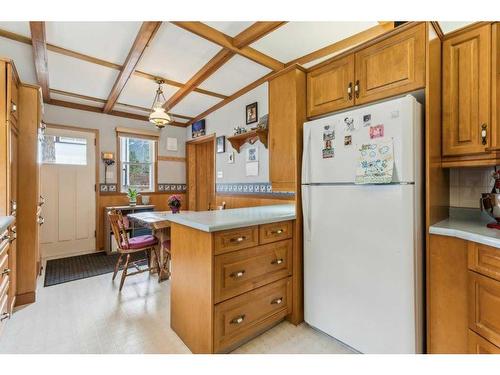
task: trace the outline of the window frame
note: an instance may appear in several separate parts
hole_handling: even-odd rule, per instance
[[[141,132],[134,132],[131,130],[125,130],[125,132],[123,128],[120,132],[117,127],[116,133],[117,165],[117,179],[116,177],[118,188],[120,193],[125,194],[128,192],[122,190],[123,185],[122,176],[124,162],[122,162],[121,157],[122,148],[121,145],[121,137],[139,139],[144,139],[153,142],[153,151],[152,170],[153,178],[152,185],[151,189],[147,190],[138,190],[138,193],[153,193],[157,192],[158,179],[158,154],[159,136],[140,133]],[[139,163],[142,164],[150,164],[148,163]]]

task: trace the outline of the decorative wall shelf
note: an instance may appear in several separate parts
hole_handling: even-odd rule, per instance
[[[268,148],[268,129],[255,129],[257,130],[252,130],[244,133],[232,136],[227,138],[230,143],[235,150],[239,153],[240,152],[240,148],[243,144],[247,143],[254,144],[258,139],[263,144],[265,148]]]

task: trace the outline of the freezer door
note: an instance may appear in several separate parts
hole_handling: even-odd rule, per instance
[[[421,282],[421,242],[417,232],[419,227],[414,218],[419,216],[414,211],[415,198],[414,185],[385,185],[381,186],[303,186],[304,212],[304,275],[305,321],[310,324],[363,353],[415,353],[422,351]]]
[[[420,106],[413,96],[404,97],[360,108],[309,122],[304,124],[303,165],[303,184],[318,183],[352,183],[355,179],[356,168],[359,155],[359,149],[362,144],[387,140],[392,138],[394,143],[394,156],[395,164],[393,182],[413,182],[416,178],[415,173],[419,171],[421,154],[421,141]],[[382,138],[370,139],[370,127],[382,126],[384,133]],[[325,139],[332,130],[335,138],[330,141],[333,149],[333,154],[323,152],[327,143]]]

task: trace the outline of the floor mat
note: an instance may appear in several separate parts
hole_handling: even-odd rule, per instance
[[[88,254],[58,259],[48,260],[46,265],[44,287],[51,286],[72,281],[100,275],[113,272],[116,262],[118,258],[118,254],[108,255],[104,252],[97,252],[99,253]],[[131,254],[131,261],[136,260],[144,259],[146,255],[142,252]],[[148,265],[145,260],[138,265]]]

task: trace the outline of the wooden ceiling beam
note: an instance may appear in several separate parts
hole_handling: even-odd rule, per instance
[[[124,87],[133,73],[145,50],[153,38],[160,26],[161,22],[144,21],[139,31],[118,76],[111,90],[106,103],[103,109],[103,113],[109,113],[112,109]]]
[[[92,112],[96,113],[103,114],[102,107],[97,107],[78,103],[68,102],[63,100],[55,99],[51,99],[47,104],[69,108]],[[143,121],[148,121],[148,116],[144,116],[139,114],[136,114],[120,111],[113,110],[106,114],[113,116],[121,117]],[[189,123],[173,122],[168,125],[182,127],[187,127]]]
[[[38,83],[41,88],[44,101],[50,100],[49,83],[49,76],[48,63],[47,48],[45,28],[45,23],[40,21],[30,21],[31,40],[35,69]]]
[[[283,63],[248,46],[246,46],[239,48],[234,45],[234,39],[227,35],[201,22],[193,22],[189,21],[187,22],[181,21],[183,22],[172,22],[173,24],[205,39],[222,47],[232,51],[253,61],[269,68],[274,71],[278,71],[284,67]]]
[[[297,64],[303,65],[313,61],[341,51],[362,43],[381,35],[395,28],[393,22],[384,22],[386,23],[381,23],[361,32],[312,52],[296,59],[290,61],[285,64],[289,66]]]
[[[177,104],[197,87],[213,74],[236,54],[233,50],[226,48],[222,48],[220,52],[218,53],[206,64],[181,88],[168,99],[164,106],[167,110],[174,107]],[[247,45],[256,41],[269,33],[284,24],[286,22],[256,22],[240,33],[233,39],[233,43],[239,48],[243,48]]]
[[[47,42],[47,50],[60,54],[98,65],[117,70],[121,70],[122,66],[114,63],[87,55],[51,44]],[[158,78],[162,79],[167,84],[176,87],[183,87],[184,83],[179,82],[162,77],[147,73],[142,71],[136,70],[133,74],[137,76],[155,81]],[[0,36],[11,40],[29,45],[32,45],[31,38],[5,30],[0,29]],[[216,97],[222,99],[228,98],[226,97],[228,96],[198,88],[195,91],[205,95]]]

